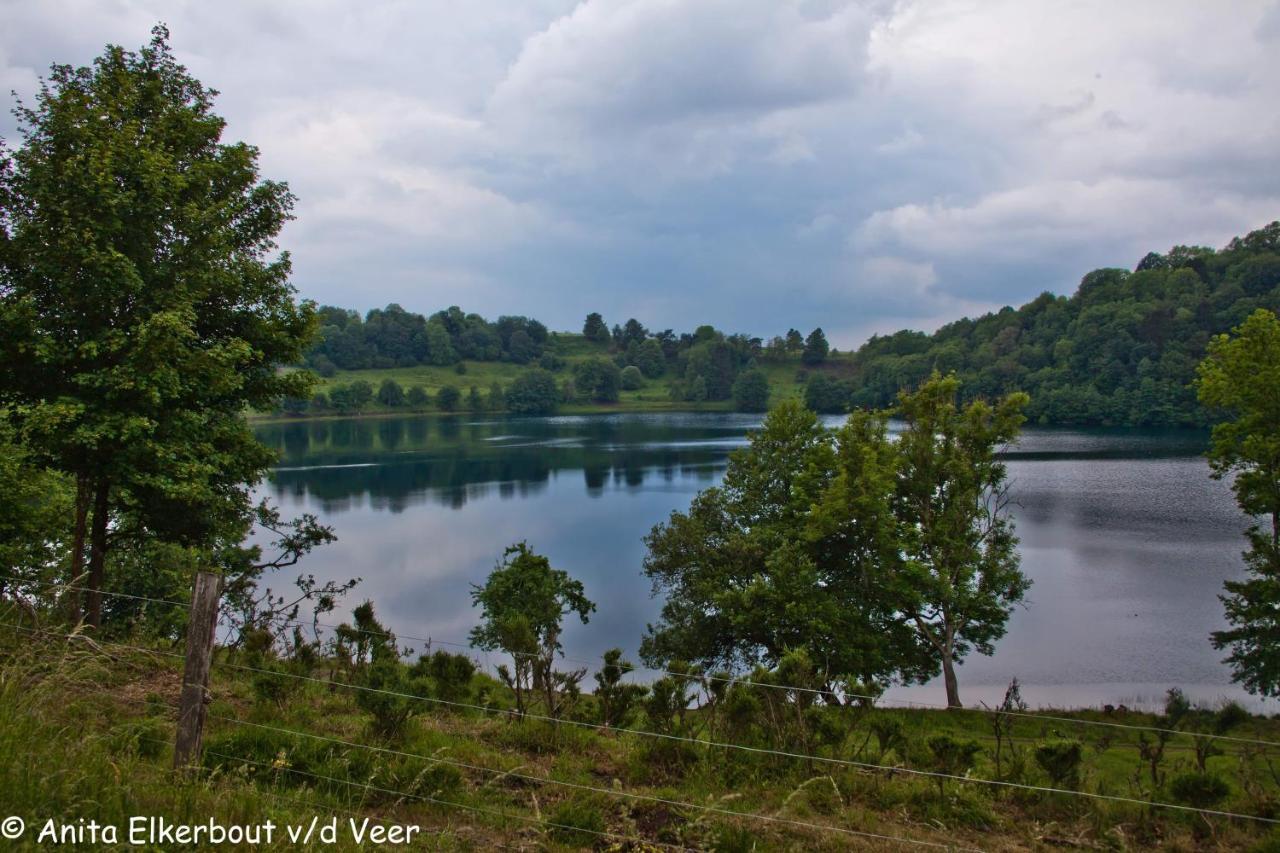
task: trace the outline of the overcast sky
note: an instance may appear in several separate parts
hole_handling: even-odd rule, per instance
[[[600,310],[611,324],[635,316],[651,328],[689,329],[702,322],[761,335],[822,325],[838,347],[902,327],[931,329],[952,318],[1026,301],[1043,290],[1071,293],[1083,273],[1098,266],[1133,266],[1146,251],[1183,243],[1217,245],[1280,216],[1280,4],[1272,2],[866,2],[755,0],[552,0],[212,2],[0,0],[0,89],[29,99],[51,62],[88,63],[107,42],[138,48],[158,20],[169,24],[176,53],[198,78],[221,92],[217,108],[229,121],[228,136],[260,146],[263,176],[289,181],[300,202],[281,242],[295,257],[294,283],[305,297],[365,310],[392,302],[427,313],[452,304],[490,316],[523,312],[559,328],[579,328],[587,310]],[[14,121],[5,114],[0,133],[13,139]]]

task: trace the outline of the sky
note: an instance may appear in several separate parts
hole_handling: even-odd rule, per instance
[[[1280,2],[1040,2],[1036,0],[686,0],[394,0],[220,0],[216,3],[149,0],[0,0],[0,100],[31,99],[52,62],[87,64],[108,43],[139,48],[157,21],[167,23],[176,55],[203,82],[221,92],[216,110],[229,121],[225,137],[259,146],[263,177],[287,181],[298,197],[296,217],[282,233],[300,296],[364,311],[394,302],[426,314],[454,304],[490,317],[526,313],[557,329],[579,329],[587,311],[600,311],[611,325],[633,316],[653,329],[689,330],[702,323],[763,336],[820,326],[840,349],[900,328],[933,329],[948,321],[1027,301],[1041,292],[1072,293],[1084,272],[1103,266],[1132,267],[1147,252],[1178,244],[1217,245],[1280,217]],[[18,142],[6,108],[0,135]]]

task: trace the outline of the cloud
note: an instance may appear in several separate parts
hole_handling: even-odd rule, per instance
[[[1192,1],[1061,4],[1020,0],[524,0],[342,2],[332,0],[169,5],[156,0],[50,0],[0,5],[0,84],[30,99],[49,62],[87,63],[108,42],[139,46],[156,20],[167,20],[180,60],[218,90],[230,137],[259,146],[264,176],[288,180],[301,200],[282,241],[294,254],[296,284],[305,296],[364,309],[394,301],[423,312],[456,303],[487,314],[529,313],[558,328],[577,328],[585,311],[600,310],[613,323],[633,314],[653,328],[686,328],[705,322],[762,335],[822,325],[842,349],[893,324],[930,328],[958,315],[1027,300],[1045,288],[1067,292],[1091,267],[1132,264],[1147,251],[1187,242],[1215,244],[1280,216],[1280,53],[1280,4],[1247,1],[1222,9]],[[0,134],[13,139],[13,122],[0,117]]]

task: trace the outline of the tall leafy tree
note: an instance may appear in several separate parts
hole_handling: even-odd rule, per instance
[[[1271,311],[1257,310],[1229,335],[1214,337],[1198,372],[1198,397],[1203,404],[1227,418],[1214,428],[1208,458],[1214,478],[1230,478],[1240,508],[1255,519],[1246,532],[1249,547],[1244,556],[1249,575],[1245,581],[1227,581],[1222,599],[1231,628],[1211,635],[1215,648],[1231,650],[1227,658],[1235,679],[1251,692],[1267,696],[1280,695],[1280,395],[1280,319]]]
[[[996,452],[1017,436],[1028,397],[1016,392],[992,404],[979,400],[962,407],[956,403],[959,380],[934,374],[918,390],[901,394],[898,412],[905,424],[897,445],[898,461],[894,514],[898,525],[897,554],[883,580],[896,608],[933,652],[941,665],[949,707],[961,705],[955,666],[971,650],[992,654],[994,641],[1003,636],[1012,607],[1022,600],[1031,583],[1020,570],[1012,522],[1008,514],[1006,471]]]
[[[277,372],[278,365],[299,362],[314,325],[312,307],[294,301],[288,254],[272,255],[279,230],[290,217],[294,199],[285,184],[259,178],[256,148],[220,141],[225,122],[213,112],[214,93],[188,74],[173,57],[165,28],[156,27],[150,44],[135,53],[112,45],[89,67],[54,66],[34,105],[17,106],[22,145],[0,150],[0,355],[6,368],[0,378],[0,404],[36,460],[71,475],[76,485],[71,571],[80,574],[88,539],[88,586],[102,587],[112,513],[127,512],[138,525],[190,544],[207,544],[210,535],[163,516],[185,506],[185,517],[248,518],[247,484],[259,478],[269,456],[258,452],[240,414],[246,405],[270,410],[281,397],[308,397],[309,374]],[[98,622],[101,599],[91,592],[86,603],[88,621]]]
[[[548,559],[530,550],[524,541],[506,548],[502,559],[482,586],[472,585],[472,602],[481,608],[481,624],[471,631],[471,642],[475,647],[489,651],[500,650],[512,654],[514,671],[505,670],[504,678],[516,693],[519,712],[525,712],[526,691],[535,690],[542,694],[549,714],[557,714],[559,689],[577,684],[586,670],[568,674],[554,672],[556,655],[562,655],[561,635],[565,616],[577,615],[584,625],[596,607],[585,595],[583,585],[562,570],[552,568]]]
[[[600,313],[593,312],[588,314],[584,322],[583,334],[587,339],[597,343],[609,343],[612,338],[608,327]]]
[[[830,348],[822,328],[815,328],[805,340],[804,346],[801,357],[803,363],[810,366],[821,364],[828,358]]]

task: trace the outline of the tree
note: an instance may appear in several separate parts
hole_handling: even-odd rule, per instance
[[[638,344],[633,364],[640,369],[644,376],[651,379],[660,377],[666,371],[666,359],[660,342],[654,338],[648,338]]]
[[[377,394],[378,401],[383,405],[389,407],[399,407],[404,405],[406,401],[405,393],[403,389],[397,382],[392,379],[385,379],[380,385]]]
[[[620,376],[620,386],[622,390],[637,390],[644,387],[644,377],[640,369],[634,365],[630,365],[622,370]]]
[[[512,383],[505,393],[505,407],[514,414],[533,415],[551,414],[556,410],[559,400],[559,392],[554,375],[538,367],[521,373]]]
[[[425,389],[420,385],[414,385],[407,391],[406,400],[409,406],[416,408],[421,408],[426,407],[429,403],[429,396]]]
[[[212,111],[214,95],[174,60],[164,27],[157,26],[149,45],[134,53],[112,45],[87,68],[55,65],[33,108],[21,103],[15,111],[24,143],[19,149],[0,148],[0,351],[5,367],[0,384],[0,406],[38,462],[69,474],[76,484],[70,572],[80,575],[89,543],[86,618],[98,624],[105,560],[115,519],[123,519],[181,547],[204,549],[200,561],[213,560],[210,547],[251,522],[248,488],[259,480],[273,457],[254,440],[240,413],[247,407],[270,411],[282,397],[308,398],[312,377],[306,371],[278,372],[278,365],[300,363],[314,329],[314,309],[294,301],[288,254],[271,257],[280,227],[290,218],[294,198],[285,184],[259,179],[256,148],[220,142],[225,122]]]
[[[621,681],[625,676],[634,670],[633,664],[623,659],[623,652],[619,647],[605,651],[603,658],[603,666],[594,676],[597,686],[595,694],[599,702],[601,724],[606,727],[625,726],[632,711],[641,702],[648,690],[645,686]]]
[[[820,372],[814,372],[805,384],[804,397],[806,406],[818,413],[837,414],[846,412],[849,408],[849,394],[847,388],[840,382]]]
[[[767,378],[761,370],[754,369],[741,372],[734,383],[732,393],[735,407],[738,411],[749,412],[762,412],[768,410],[769,386]]]
[[[800,332],[793,328],[788,330],[785,337],[785,348],[788,353],[798,353],[804,348],[804,339]]]
[[[700,663],[706,668],[751,669],[757,665],[776,666],[790,652],[802,650],[821,665],[820,681],[833,692],[842,681],[872,685],[900,672],[910,678],[929,673],[914,637],[878,595],[880,565],[895,552],[895,525],[890,511],[895,459],[883,417],[852,423],[836,444],[813,412],[789,399],[773,409],[746,449],[732,453],[722,485],[699,492],[686,512],[675,512],[646,536],[645,572],[665,599],[658,624],[652,625],[641,644],[641,657],[652,667],[680,659]]]
[[[619,393],[621,386],[621,372],[614,362],[601,358],[592,358],[574,364],[574,384],[578,392],[591,400],[599,402],[616,402],[619,398]]]
[[[467,407],[470,412],[479,412],[484,410],[484,402],[477,386],[470,386],[467,398]]]
[[[584,323],[583,331],[583,335],[589,340],[596,343],[606,344],[611,341],[611,336],[608,328],[603,319],[601,314],[594,312],[588,314]]]
[[[829,353],[829,345],[821,328],[814,329],[806,339],[801,359],[805,365],[814,366],[822,363],[826,360]]]
[[[503,410],[507,407],[506,397],[502,386],[496,379],[490,386],[486,402],[486,408],[490,411],[498,412]]]
[[[1200,402],[1227,418],[1213,428],[1208,458],[1214,479],[1230,478],[1240,510],[1257,520],[1245,532],[1250,548],[1243,554],[1248,573],[1246,580],[1225,582],[1226,594],[1221,597],[1231,628],[1212,634],[1214,648],[1231,650],[1226,661],[1232,668],[1233,678],[1252,693],[1268,696],[1280,695],[1280,401],[1275,392],[1280,386],[1280,320],[1271,312],[1259,308],[1229,335],[1216,336],[1208,345],[1206,359],[1199,365],[1197,387]]]
[[[448,412],[452,412],[457,410],[461,397],[459,389],[451,385],[442,386],[437,394],[437,406],[443,411]]]
[[[518,712],[524,714],[527,707],[527,690],[542,692],[548,715],[557,716],[560,706],[556,697],[569,685],[575,686],[586,672],[558,673],[554,670],[555,657],[563,654],[560,639],[565,615],[576,614],[585,625],[596,606],[585,596],[583,585],[562,570],[552,568],[548,559],[531,551],[524,541],[509,547],[483,586],[472,585],[472,602],[481,608],[481,624],[471,631],[471,642],[475,647],[488,651],[502,650],[512,655],[514,672],[509,671],[505,679],[516,693]]]
[[[915,391],[902,393],[898,413],[905,423],[896,448],[900,458],[894,499],[899,557],[884,580],[895,606],[941,663],[949,707],[961,706],[954,665],[972,649],[991,655],[994,641],[1003,636],[1012,607],[1022,600],[1031,583],[1020,570],[1012,522],[1007,513],[1006,468],[995,456],[998,449],[1014,439],[1023,420],[1027,395],[1014,393],[991,405],[979,400],[962,407],[957,405],[958,379],[935,374]]]

